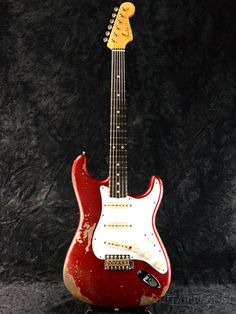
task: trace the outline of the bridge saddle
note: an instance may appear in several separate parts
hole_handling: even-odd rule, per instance
[[[106,270],[128,270],[133,269],[134,265],[134,262],[130,260],[130,255],[105,255],[104,268]]]

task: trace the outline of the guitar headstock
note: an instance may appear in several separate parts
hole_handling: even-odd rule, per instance
[[[128,2],[123,2],[119,8],[115,7],[113,12],[112,17],[108,26],[108,30],[106,33],[106,37],[102,40],[107,43],[107,47],[112,50],[115,49],[125,49],[126,46],[129,42],[133,40],[132,30],[130,25],[129,18],[133,16],[135,12],[135,7],[132,3]]]

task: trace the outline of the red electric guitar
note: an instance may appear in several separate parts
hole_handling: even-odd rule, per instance
[[[157,301],[166,294],[170,284],[171,274],[170,264],[167,253],[157,231],[155,224],[155,217],[162,198],[163,186],[161,179],[155,175],[151,177],[149,188],[144,194],[137,196],[129,196],[127,189],[127,153],[125,93],[125,50],[127,43],[133,39],[129,18],[134,15],[135,8],[131,2],[125,2],[119,8],[115,8],[109,26],[104,39],[112,55],[111,82],[110,140],[109,171],[109,177],[102,181],[94,179],[88,174],[86,166],[86,156],[84,152],[73,163],[72,175],[73,185],[80,210],[80,222],[66,257],[64,267],[64,284],[73,296],[88,303],[106,307],[133,307],[149,305]]]

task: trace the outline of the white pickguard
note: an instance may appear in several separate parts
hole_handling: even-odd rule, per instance
[[[141,260],[146,262],[159,272],[163,274],[167,272],[167,263],[163,252],[154,232],[152,222],[154,209],[155,209],[160,191],[160,183],[156,178],[152,190],[146,197],[137,199],[128,196],[124,198],[111,198],[109,195],[109,189],[105,186],[100,187],[102,202],[102,212],[92,240],[93,251],[96,257],[100,259],[105,259],[105,255],[130,255],[131,259]]]

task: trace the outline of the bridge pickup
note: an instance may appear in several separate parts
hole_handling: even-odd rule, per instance
[[[133,269],[134,265],[134,262],[130,260],[130,255],[105,255],[104,268],[106,270],[128,270]]]

